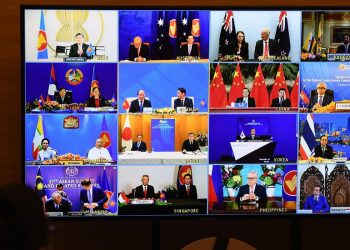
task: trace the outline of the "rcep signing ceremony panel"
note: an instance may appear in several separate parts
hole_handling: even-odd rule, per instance
[[[37,8],[23,8],[23,57],[24,73],[22,82],[24,111],[23,163],[25,184],[33,189],[41,199],[46,215],[52,217],[121,216],[170,216],[282,214],[350,214],[350,23],[347,11],[269,10],[185,10],[125,10],[97,8],[85,9]]]

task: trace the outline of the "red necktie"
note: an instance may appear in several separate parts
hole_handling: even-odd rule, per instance
[[[147,187],[145,185],[144,192],[144,198],[147,198]]]
[[[319,105],[322,106],[323,98],[323,96],[320,96],[319,99]]]
[[[188,197],[190,193],[190,188],[189,184],[186,188],[187,193]]]
[[[268,55],[268,44],[265,40],[264,44],[265,42],[264,51],[264,56],[267,57]]]
[[[140,46],[138,49],[138,56],[140,56]]]

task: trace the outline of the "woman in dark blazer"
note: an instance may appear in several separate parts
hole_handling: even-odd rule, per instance
[[[98,87],[94,87],[92,91],[93,92],[93,96],[89,98],[88,102],[87,103],[87,107],[96,107],[96,108],[100,107],[104,107],[105,105],[105,100],[101,95],[100,97],[100,92]]]
[[[237,56],[241,57],[242,60],[247,60],[249,57],[248,44],[249,43],[245,42],[245,36],[243,31],[238,31],[236,34],[236,40],[234,44],[232,44],[232,49],[229,54],[237,55]]]

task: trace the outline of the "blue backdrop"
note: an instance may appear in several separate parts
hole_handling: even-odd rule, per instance
[[[138,11],[130,10],[128,11],[119,11],[119,60],[126,60],[128,57],[128,49],[130,44],[135,36],[140,36],[144,42],[148,42],[152,44],[156,43],[157,39],[157,27],[158,11]],[[201,58],[209,58],[209,11],[192,11],[192,13],[200,19],[200,37],[195,38],[195,42],[200,42],[200,52]],[[170,19],[180,19],[180,15],[183,11],[164,11],[164,22],[168,23]],[[176,42],[176,38],[170,38],[170,44],[175,46]],[[190,20],[190,11],[186,11],[187,16]],[[190,25],[190,22],[187,23]]]
[[[95,78],[99,83],[101,96],[110,100],[114,93],[116,99],[117,97],[117,63],[112,63],[53,63],[56,76],[57,91],[61,86],[72,91],[72,101],[78,103],[85,103],[90,96],[90,90],[92,79],[93,67],[95,64]],[[26,63],[26,101],[32,101],[36,98],[40,98],[41,93],[45,99],[47,97],[52,63]],[[71,85],[66,80],[66,74],[69,69],[80,69],[83,75],[83,79],[81,83],[77,85]]]
[[[209,134],[209,159],[210,163],[219,163],[222,155],[232,156],[232,151],[230,143],[236,141],[236,136],[239,136],[238,129],[240,118],[253,119],[264,119],[268,120],[269,128],[269,135],[273,137],[273,141],[277,142],[274,154],[277,155],[284,155],[288,158],[289,162],[296,162],[297,158],[297,119],[296,114],[247,114],[249,115],[241,114],[219,114],[215,115],[210,115],[209,120],[210,125]]]
[[[80,211],[80,191],[82,188],[80,184],[82,179],[90,178],[93,184],[97,186],[101,187],[102,183],[102,175],[104,170],[104,166],[41,166],[40,168],[41,174],[46,192],[47,198],[49,199],[54,191],[56,191],[56,185],[61,182],[64,186],[64,190],[67,194],[69,199],[72,203],[72,211]],[[111,189],[110,191],[114,192],[117,200],[117,171],[116,167],[109,166],[105,167],[109,185]],[[36,176],[38,170],[38,166],[26,166],[25,170],[26,174],[25,181],[26,185],[32,188],[36,187],[35,186]]]
[[[171,152],[175,151],[175,119],[151,119],[151,129],[152,147],[152,151],[163,152]]]
[[[334,90],[334,101],[350,100],[350,79],[349,75],[350,63],[348,62],[305,62],[300,64],[300,77],[301,75],[300,90],[302,90],[304,86],[306,91],[309,96],[310,96],[312,90],[316,89],[318,83],[322,81],[327,84],[327,89]]]
[[[96,139],[98,139],[102,130],[102,126],[103,116],[105,116],[109,133],[111,138],[111,144],[110,146],[112,159],[117,160],[117,116],[112,114],[92,114],[86,115],[78,114],[42,114],[44,137],[49,138],[51,147],[57,151],[59,155],[69,153],[78,154],[82,156],[87,156],[88,151],[95,146]],[[29,114],[25,116],[26,122],[25,147],[26,151],[25,154],[26,160],[33,160],[32,153],[32,144],[38,120],[38,115]],[[63,126],[63,119],[70,115],[75,116],[79,118],[79,128],[75,129],[65,129]]]
[[[171,107],[171,97],[177,97],[177,88],[182,87],[186,88],[187,96],[194,96],[194,107],[199,109],[200,112],[208,112],[208,64],[195,64],[183,63],[163,64],[159,63],[145,64],[139,64],[121,63],[119,66],[120,75],[119,76],[119,107],[122,107],[124,100],[129,97],[136,97],[139,89],[145,90],[146,97],[149,97],[153,108]],[[206,104],[201,106],[200,102],[204,99]],[[118,112],[125,113],[124,109],[120,108]]]

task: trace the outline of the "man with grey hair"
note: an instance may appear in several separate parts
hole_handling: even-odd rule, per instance
[[[271,56],[280,56],[280,53],[278,43],[274,40],[269,38],[270,36],[270,31],[268,28],[264,28],[261,32],[261,40],[257,41],[256,44],[254,54],[254,58],[260,60],[268,58]]]
[[[266,188],[264,186],[257,184],[258,175],[256,171],[254,170],[249,171],[249,172],[247,176],[247,183],[246,185],[242,185],[239,189],[238,195],[236,197],[236,202],[249,202],[253,201],[260,202],[266,202],[267,200]]]
[[[109,152],[106,148],[103,147],[103,140],[100,138],[99,137],[96,141],[95,145],[96,146],[89,150],[88,157],[89,160],[96,160],[100,159],[110,161],[112,161],[112,158]]]
[[[317,85],[317,95],[312,96],[309,103],[308,108],[310,112],[313,111],[317,110],[319,107],[323,107],[329,104],[333,101],[333,98],[331,96],[327,95],[325,95],[327,88],[327,86],[325,82],[319,82]]]
[[[82,33],[77,33],[75,36],[76,43],[72,45],[71,44],[69,55],[69,57],[84,57],[88,59],[91,59],[91,56],[88,56],[87,53],[86,53],[89,47],[89,45],[84,43],[84,34]]]
[[[69,212],[70,212],[72,208],[70,202],[66,199],[61,197],[63,196],[58,192],[56,191],[52,193],[51,198],[52,199],[47,200],[45,204],[45,211],[48,212],[61,212],[65,215]]]
[[[128,59],[129,61],[140,62],[145,62],[149,60],[150,58],[149,49],[148,45],[147,45],[142,42],[142,38],[138,36],[137,36],[133,39],[133,43],[129,45],[129,54]]]

